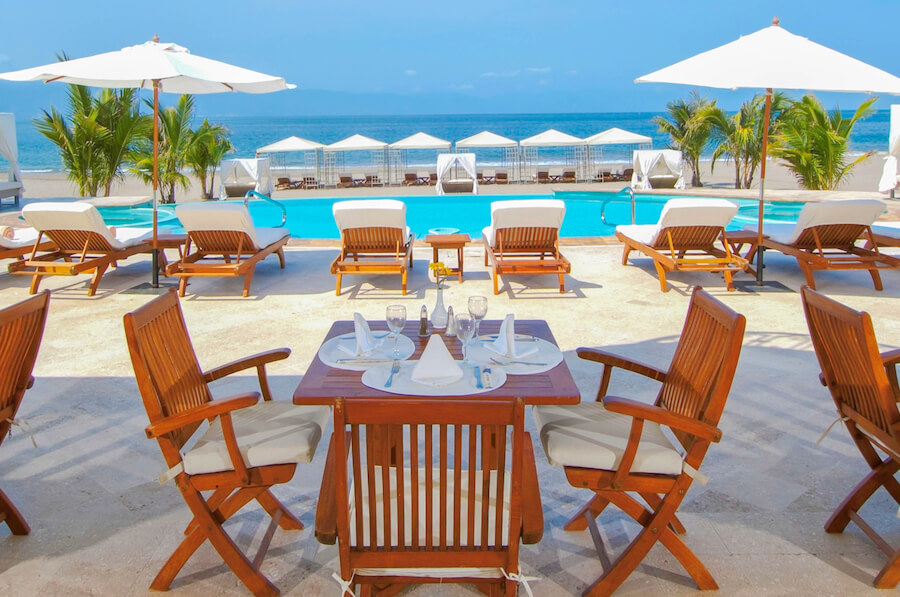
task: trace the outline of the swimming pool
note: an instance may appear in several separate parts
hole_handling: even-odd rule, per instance
[[[428,233],[429,229],[441,227],[457,228],[475,238],[480,238],[482,228],[490,224],[490,203],[497,200],[558,198],[565,201],[567,210],[561,231],[562,237],[612,236],[615,225],[630,223],[630,199],[625,195],[609,192],[560,192],[553,195],[456,195],[398,196],[407,206],[407,223],[419,239]],[[332,213],[332,204],[354,197],[318,198],[303,199],[277,199],[287,210],[287,226],[294,238],[313,238],[336,239],[340,237]],[[145,207],[101,207],[100,210],[107,224],[121,226],[149,226],[152,221],[152,209]],[[635,209],[636,223],[643,224],[657,222],[665,201],[676,196],[638,194]],[[251,200],[249,206],[254,222],[259,226],[277,226],[281,220],[281,209],[263,200]],[[803,203],[766,204],[764,217],[768,221],[795,221]],[[756,224],[758,202],[754,200],[735,200],[741,207],[728,229],[740,229],[744,224]],[[175,232],[182,231],[171,205],[160,206],[159,223]],[[606,225],[601,219],[601,210],[605,217]]]

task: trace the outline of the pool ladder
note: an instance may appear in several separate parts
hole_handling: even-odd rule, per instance
[[[254,197],[268,202],[280,208],[282,213],[281,223],[275,227],[279,228],[284,227],[287,217],[287,212],[285,206],[281,203],[263,194],[253,190],[247,192],[244,198],[244,202],[245,206],[248,206],[249,200]]]
[[[604,200],[601,204],[601,211],[600,218],[603,224],[608,226],[615,227],[615,224],[611,224],[605,220],[605,208],[608,203],[626,193],[630,195],[631,221],[631,225],[635,224],[635,193],[631,186],[627,186],[622,189],[611,198]]]

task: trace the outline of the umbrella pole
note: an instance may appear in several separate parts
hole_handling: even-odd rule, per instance
[[[762,138],[761,161],[759,192],[758,221],[757,258],[757,286],[764,286],[764,277],[763,270],[764,266],[763,223],[766,168],[767,150],[771,108],[772,91],[771,87],[766,89]]]
[[[159,80],[153,80],[153,170],[152,174],[153,202],[152,227],[153,231],[152,270],[152,288],[159,288],[159,283],[158,226],[158,151],[159,129],[158,121],[159,103]]]

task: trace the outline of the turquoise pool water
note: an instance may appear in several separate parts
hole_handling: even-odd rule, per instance
[[[550,198],[550,195],[524,195],[452,195],[402,196],[397,198],[407,203],[407,223],[420,239],[432,228],[451,227],[470,234],[474,238],[479,238],[482,228],[490,223],[490,202],[500,200]],[[567,211],[561,231],[562,237],[609,236],[613,234],[615,225],[630,223],[630,200],[625,196],[614,193],[586,192],[555,193],[555,197],[566,201]],[[278,199],[287,209],[287,225],[293,237],[337,239],[339,234],[332,215],[332,205],[337,201],[347,200],[352,197],[334,198]],[[120,226],[150,226],[153,211],[147,207],[105,207],[99,209],[108,224]],[[638,194],[636,204],[636,223],[651,224],[657,222],[664,203],[673,196]],[[252,217],[257,226],[277,226],[281,220],[281,210],[266,201],[252,200],[249,205]],[[802,203],[766,204],[766,221],[795,221]],[[740,229],[744,224],[756,223],[758,202],[754,200],[735,200],[741,205],[738,213],[728,229]],[[172,206],[160,206],[159,223],[177,233],[182,231]],[[602,213],[607,224],[600,219]]]

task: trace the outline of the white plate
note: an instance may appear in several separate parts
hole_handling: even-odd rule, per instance
[[[371,388],[394,394],[418,396],[461,396],[479,394],[489,392],[503,385],[506,381],[507,375],[502,367],[491,366],[491,387],[477,388],[472,366],[464,366],[464,376],[459,380],[450,384],[439,386],[427,385],[416,382],[411,379],[412,371],[419,361],[402,361],[400,371],[394,375],[391,387],[385,389],[384,385],[390,374],[392,363],[379,364],[366,370],[361,379],[362,383]]]
[[[378,339],[378,343],[375,349],[368,354],[361,356],[355,356],[356,344],[356,336],[353,332],[328,339],[319,350],[318,357],[325,364],[331,367],[354,371],[364,371],[374,366],[391,362],[394,343],[393,336],[387,336]],[[412,340],[405,336],[401,335],[397,343],[400,354],[399,360],[409,359],[415,351],[415,346]],[[375,331],[376,335],[385,333]]]
[[[546,372],[555,367],[564,360],[563,354],[555,344],[543,339],[524,335],[516,334],[516,353],[522,353],[531,349],[537,348],[536,352],[515,358],[501,356],[497,353],[484,347],[484,342],[492,342],[495,338],[488,336],[480,336],[469,348],[469,357],[474,363],[492,367],[495,371],[503,368],[508,375],[526,375]],[[502,362],[512,361],[522,361],[532,363],[544,363],[541,365],[514,364],[504,365],[491,361],[492,358]]]

